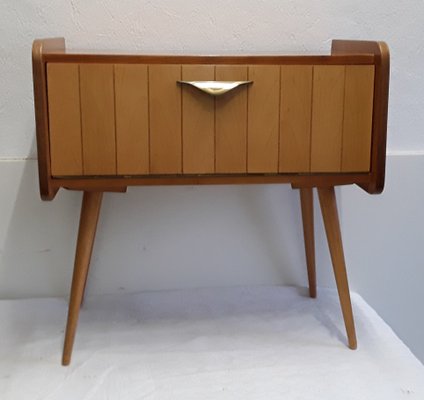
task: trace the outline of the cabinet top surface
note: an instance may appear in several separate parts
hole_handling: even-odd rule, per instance
[[[339,65],[347,65],[351,64],[360,65],[370,65],[375,64],[375,56],[371,54],[331,55],[287,55],[279,54],[257,55],[159,55],[133,54],[118,52],[78,51],[52,51],[44,54],[43,58],[45,62],[94,62],[115,63],[119,62],[126,63],[153,63],[169,64],[176,63],[197,64],[201,63],[208,64],[244,64],[248,63],[257,64],[316,64]]]

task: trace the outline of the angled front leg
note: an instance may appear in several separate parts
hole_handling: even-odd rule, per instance
[[[68,315],[62,361],[62,365],[69,365],[78,321],[80,307],[83,297],[92,251],[96,230],[99,215],[103,192],[84,192],[81,211],[73,276],[69,304]]]
[[[315,298],[317,294],[316,289],[316,279],[315,256],[314,229],[313,197],[313,188],[300,188],[300,195],[303,227],[305,250],[307,267],[310,297]]]
[[[356,335],[353,316],[347,276],[340,228],[334,186],[327,188],[318,188],[318,192],[327,238],[333,266],[341,307],[347,333],[349,348],[356,349],[357,345]]]

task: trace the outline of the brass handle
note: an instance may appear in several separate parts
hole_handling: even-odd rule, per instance
[[[252,81],[183,81],[179,80],[178,83],[192,86],[210,95],[215,96],[219,96],[224,94],[240,86],[249,84],[254,82]]]

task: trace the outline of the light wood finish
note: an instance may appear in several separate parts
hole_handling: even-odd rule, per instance
[[[315,66],[314,69],[312,115],[311,172],[340,172],[341,168],[341,153],[344,103],[344,90],[345,66]]]
[[[80,100],[79,89],[79,69],[77,64],[56,63],[52,63],[47,65],[47,82],[49,110],[49,123],[50,139],[51,161],[52,176],[69,175],[83,175],[81,132]]]
[[[83,297],[93,246],[103,193],[101,192],[84,192],[82,203],[79,228],[77,243],[73,276],[69,304],[68,315],[62,361],[62,365],[69,365],[71,357],[73,346],[78,320],[80,307]]]
[[[318,192],[325,229],[332,262],[342,311],[348,339],[349,348],[356,349],[357,345],[355,328],[354,323],[349,288],[344,256],[341,233],[340,228],[334,186],[327,188],[318,188]]]
[[[34,106],[36,127],[37,149],[38,169],[39,179],[40,195],[43,200],[52,200],[59,189],[52,186],[52,182],[50,156],[49,127],[48,118],[47,79],[45,55],[55,51],[62,53],[65,51],[65,42],[64,38],[50,38],[48,39],[38,39],[34,40],[32,48],[32,66],[33,78]]]
[[[154,174],[177,174],[182,172],[182,154],[181,121],[181,87],[177,84],[177,80],[181,80],[181,65],[151,65],[149,68],[149,110],[150,132],[150,172]]]
[[[368,41],[342,40],[333,40],[331,50],[332,56],[350,56],[363,53],[371,54],[374,56],[375,76],[374,83],[372,135],[371,166],[371,170],[369,182],[357,184],[368,193],[377,194],[382,192],[384,188],[385,176],[386,150],[388,109],[390,69],[390,53],[386,42]]]
[[[314,225],[313,198],[313,188],[300,188],[300,194],[303,229],[305,250],[307,269],[308,275],[309,291],[310,297],[315,298],[317,294],[316,287],[316,278],[315,255]]]
[[[215,169],[215,130],[214,97],[206,94],[191,86],[185,85],[182,88],[182,98],[183,164],[183,173],[193,174],[202,173],[213,173]],[[214,66],[208,65],[186,65],[182,67],[182,79],[188,81],[213,81],[215,78],[215,70]]]
[[[341,170],[344,172],[353,172],[370,171],[370,165],[372,126],[373,96],[374,88],[374,66],[346,66],[345,87],[344,111],[343,132],[342,155],[342,165]]]
[[[216,139],[216,173],[245,173],[247,170],[247,103],[247,86],[242,86],[224,96],[216,97],[216,104],[215,118],[216,122],[215,131]],[[221,81],[243,81],[248,79],[247,67],[234,65],[233,66],[219,65],[216,68],[216,80]]]
[[[121,64],[114,65],[115,87],[116,129],[117,175],[149,174],[149,155],[148,92],[147,65]]]
[[[281,66],[281,95],[279,163],[279,172],[289,173],[298,172],[310,172],[311,126],[312,100],[312,88],[313,66]]]
[[[248,73],[248,79],[254,81],[248,88],[248,136],[247,145],[248,149],[247,162],[247,166],[248,172],[255,173],[274,173],[278,172],[278,151],[279,129],[279,109],[280,87],[280,67],[276,66],[249,66]]]
[[[80,64],[80,85],[81,107],[82,134],[83,152],[84,175],[112,175],[116,174],[116,150],[115,127],[114,84],[113,69],[113,65],[101,64]]]

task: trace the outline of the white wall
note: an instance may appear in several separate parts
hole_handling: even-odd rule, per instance
[[[355,188],[342,189],[340,196],[347,257],[353,289],[359,291],[386,319],[424,361],[423,318],[416,306],[424,300],[419,283],[423,281],[422,233],[424,220],[422,208],[423,156],[412,156],[424,153],[424,80],[421,73],[424,60],[422,27],[424,4],[421,0],[402,2],[391,0],[366,1],[328,0],[256,1],[132,0],[112,1],[2,0],[0,7],[0,188],[0,297],[66,295],[69,285],[81,194],[62,191],[52,203],[39,202],[35,161],[23,161],[35,158],[34,123],[30,55],[32,40],[38,37],[65,36],[69,48],[87,48],[133,50],[148,53],[224,53],[229,54],[299,52],[328,53],[332,38],[387,40],[392,52],[391,91],[389,118],[389,148],[391,153],[405,156],[389,158],[387,190],[382,196],[369,196]],[[134,188],[127,194],[108,194],[105,198],[88,289],[92,293],[222,284],[306,284],[304,261],[297,194],[287,186],[266,186]],[[334,285],[319,217],[317,248],[320,285]]]
[[[235,53],[329,52],[331,39],[340,38],[386,40],[390,46],[392,54],[392,74],[389,131],[389,149],[399,151],[424,150],[424,106],[422,68],[424,61],[422,26],[424,15],[424,2],[420,0],[399,1],[395,0],[323,0],[319,1],[291,0],[254,1],[240,0],[224,1],[196,0],[120,0],[73,1],[57,0],[1,0],[0,5],[0,74],[0,158],[23,158],[36,156],[33,144],[34,127],[32,111],[32,93],[30,55],[32,40],[38,37],[65,36],[69,48],[87,48],[133,50],[150,53]]]

